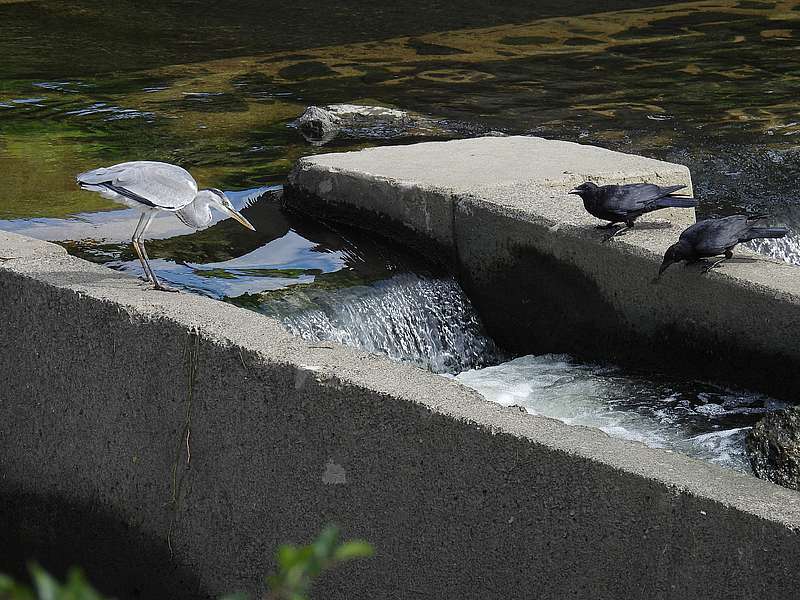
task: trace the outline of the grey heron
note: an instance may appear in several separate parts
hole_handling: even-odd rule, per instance
[[[144,271],[144,279],[153,283],[155,289],[166,291],[177,291],[159,281],[151,267],[142,237],[158,211],[171,212],[187,226],[197,229],[207,226],[212,220],[212,207],[230,216],[249,229],[256,231],[252,224],[236,210],[223,192],[214,188],[198,191],[197,183],[188,171],[178,166],[162,162],[146,161],[133,161],[96,169],[79,174],[76,179],[82,189],[96,192],[105,197],[139,210],[142,214],[132,236],[133,247],[138,256]]]

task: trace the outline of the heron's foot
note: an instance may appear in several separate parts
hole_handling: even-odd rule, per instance
[[[151,283],[152,281],[152,279],[146,274],[144,274],[140,276],[139,275],[138,279],[144,282]]]
[[[179,292],[179,289],[173,287],[163,283],[159,281],[156,281],[153,289],[160,291],[169,292]]]

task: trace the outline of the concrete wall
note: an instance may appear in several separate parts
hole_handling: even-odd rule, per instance
[[[232,589],[257,590],[278,542],[309,540],[326,522],[340,523],[346,536],[364,537],[377,547],[376,557],[340,569],[323,580],[317,598],[429,598],[652,599],[792,597],[800,585],[798,494],[715,466],[494,405],[449,380],[418,369],[337,346],[321,347],[287,335],[274,320],[199,296],[155,292],[131,278],[67,255],[60,247],[0,231],[0,282],[0,570],[21,570],[24,558],[38,558],[51,568],[80,562],[107,593],[123,598],[207,598]]]
[[[366,151],[312,156],[298,161],[285,194],[287,205],[297,210],[358,224],[415,245],[430,258],[450,262],[492,336],[504,347],[519,354],[561,352],[648,368],[679,370],[688,376],[730,382],[795,401],[800,384],[800,278],[797,268],[737,248],[737,258],[705,276],[698,267],[672,266],[659,282],[655,279],[664,251],[695,218],[692,209],[669,209],[642,217],[634,230],[609,243],[600,243],[605,233],[594,229],[600,222],[586,213],[579,199],[566,193],[586,179],[604,183],[651,182],[692,186],[688,169],[682,166],[578,144],[529,137],[487,138],[370,149]]]

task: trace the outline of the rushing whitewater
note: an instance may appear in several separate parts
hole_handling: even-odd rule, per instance
[[[497,362],[497,350],[492,340],[485,335],[480,320],[460,286],[451,278],[429,278],[407,273],[369,285],[352,287],[336,291],[315,299],[316,306],[298,313],[279,315],[280,319],[291,332],[308,340],[329,340],[377,353],[383,353],[394,359],[408,361],[438,373],[455,373]]]
[[[290,331],[308,340],[334,341],[410,362],[448,376],[482,394],[487,399],[503,405],[517,405],[531,413],[558,419],[566,423],[597,428],[612,436],[640,442],[652,447],[680,452],[744,472],[749,472],[744,446],[745,433],[765,413],[785,406],[770,398],[747,392],[738,392],[703,383],[675,380],[652,373],[635,375],[613,367],[579,362],[566,355],[524,356],[508,361],[485,333],[479,318],[455,279],[427,277],[407,273],[368,285],[356,286],[300,299],[300,294],[289,301],[270,303],[271,309]]]
[[[789,234],[783,238],[777,239],[761,239],[750,242],[748,246],[759,253],[795,265],[800,265],[800,235],[798,235],[797,230],[790,230]]]
[[[614,368],[576,362],[567,355],[523,356],[496,366],[463,372],[454,379],[476,390],[486,398],[505,406],[518,405],[531,413],[555,418],[569,424],[595,427],[614,437],[638,441],[652,447],[677,451],[741,471],[750,472],[744,449],[744,436],[753,423],[766,412],[784,407],[782,403],[766,397],[750,393],[740,393],[697,382],[687,383],[636,377]]]

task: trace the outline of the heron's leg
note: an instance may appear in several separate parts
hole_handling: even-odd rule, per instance
[[[143,212],[132,236],[132,245],[138,257],[144,273],[142,279],[146,281],[152,281],[150,274],[139,246],[139,241],[140,229],[141,229],[146,217],[146,213]]]
[[[138,227],[134,235],[134,245],[144,270],[144,276],[141,278],[155,284],[156,282],[155,276],[149,264],[146,252],[141,237],[153,216],[152,213],[143,213]]]
[[[147,218],[139,234],[139,238],[138,242],[143,256],[144,262],[146,264],[153,283],[156,290],[173,292],[177,292],[178,290],[159,281],[149,263],[149,259],[144,244],[141,238],[151,223],[156,213],[151,212]]]
[[[602,242],[607,242],[621,233],[630,229],[632,227],[626,224],[625,224],[618,228],[612,233],[608,235],[603,238]]]

